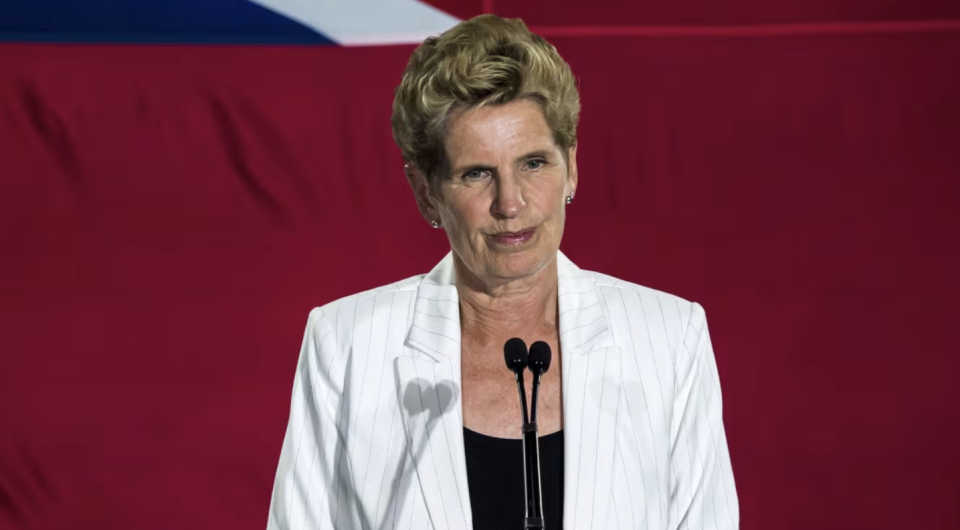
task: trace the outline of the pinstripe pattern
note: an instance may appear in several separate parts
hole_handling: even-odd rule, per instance
[[[294,382],[289,421],[280,456],[267,525],[268,530],[335,529],[472,529],[464,452],[460,390],[460,335],[458,302],[450,253],[429,273],[339,300],[310,312]],[[722,420],[722,401],[719,379],[703,308],[677,297],[578,268],[558,253],[560,334],[565,438],[564,528],[570,529],[738,529],[738,503]]]

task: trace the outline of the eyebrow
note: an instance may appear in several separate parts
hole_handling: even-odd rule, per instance
[[[540,149],[525,154],[518,157],[514,160],[514,163],[518,163],[535,158],[544,158],[549,159],[551,155],[550,150]],[[468,164],[455,168],[452,172],[452,174],[461,174],[468,171],[476,169],[481,170],[496,170],[495,166],[492,166],[480,163]]]
[[[548,150],[536,150],[515,159],[515,162],[519,162],[530,159],[535,158],[550,158],[552,153]]]

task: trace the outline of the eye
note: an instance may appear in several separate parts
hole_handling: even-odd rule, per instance
[[[481,169],[471,169],[464,173],[463,179],[468,180],[479,180],[485,177],[488,171]]]
[[[531,170],[536,170],[542,168],[545,163],[544,159],[532,159],[525,163],[525,168]]]

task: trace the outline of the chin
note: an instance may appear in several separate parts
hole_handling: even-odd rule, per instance
[[[542,269],[545,264],[548,263],[551,257],[546,249],[538,249],[519,252],[514,252],[503,254],[496,256],[491,264],[490,270],[491,276],[504,279],[513,279],[525,277],[535,274]]]

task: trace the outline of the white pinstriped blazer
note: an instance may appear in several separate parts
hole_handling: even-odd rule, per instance
[[[430,273],[335,301],[310,312],[294,383],[289,421],[279,460],[267,526],[268,530],[472,529],[465,460],[460,395],[460,325],[452,254],[448,254]],[[736,530],[739,525],[738,500],[722,422],[719,378],[702,307],[677,297],[576,267],[564,254],[558,252],[559,324],[562,371],[565,457],[563,525],[565,529],[701,529]]]

